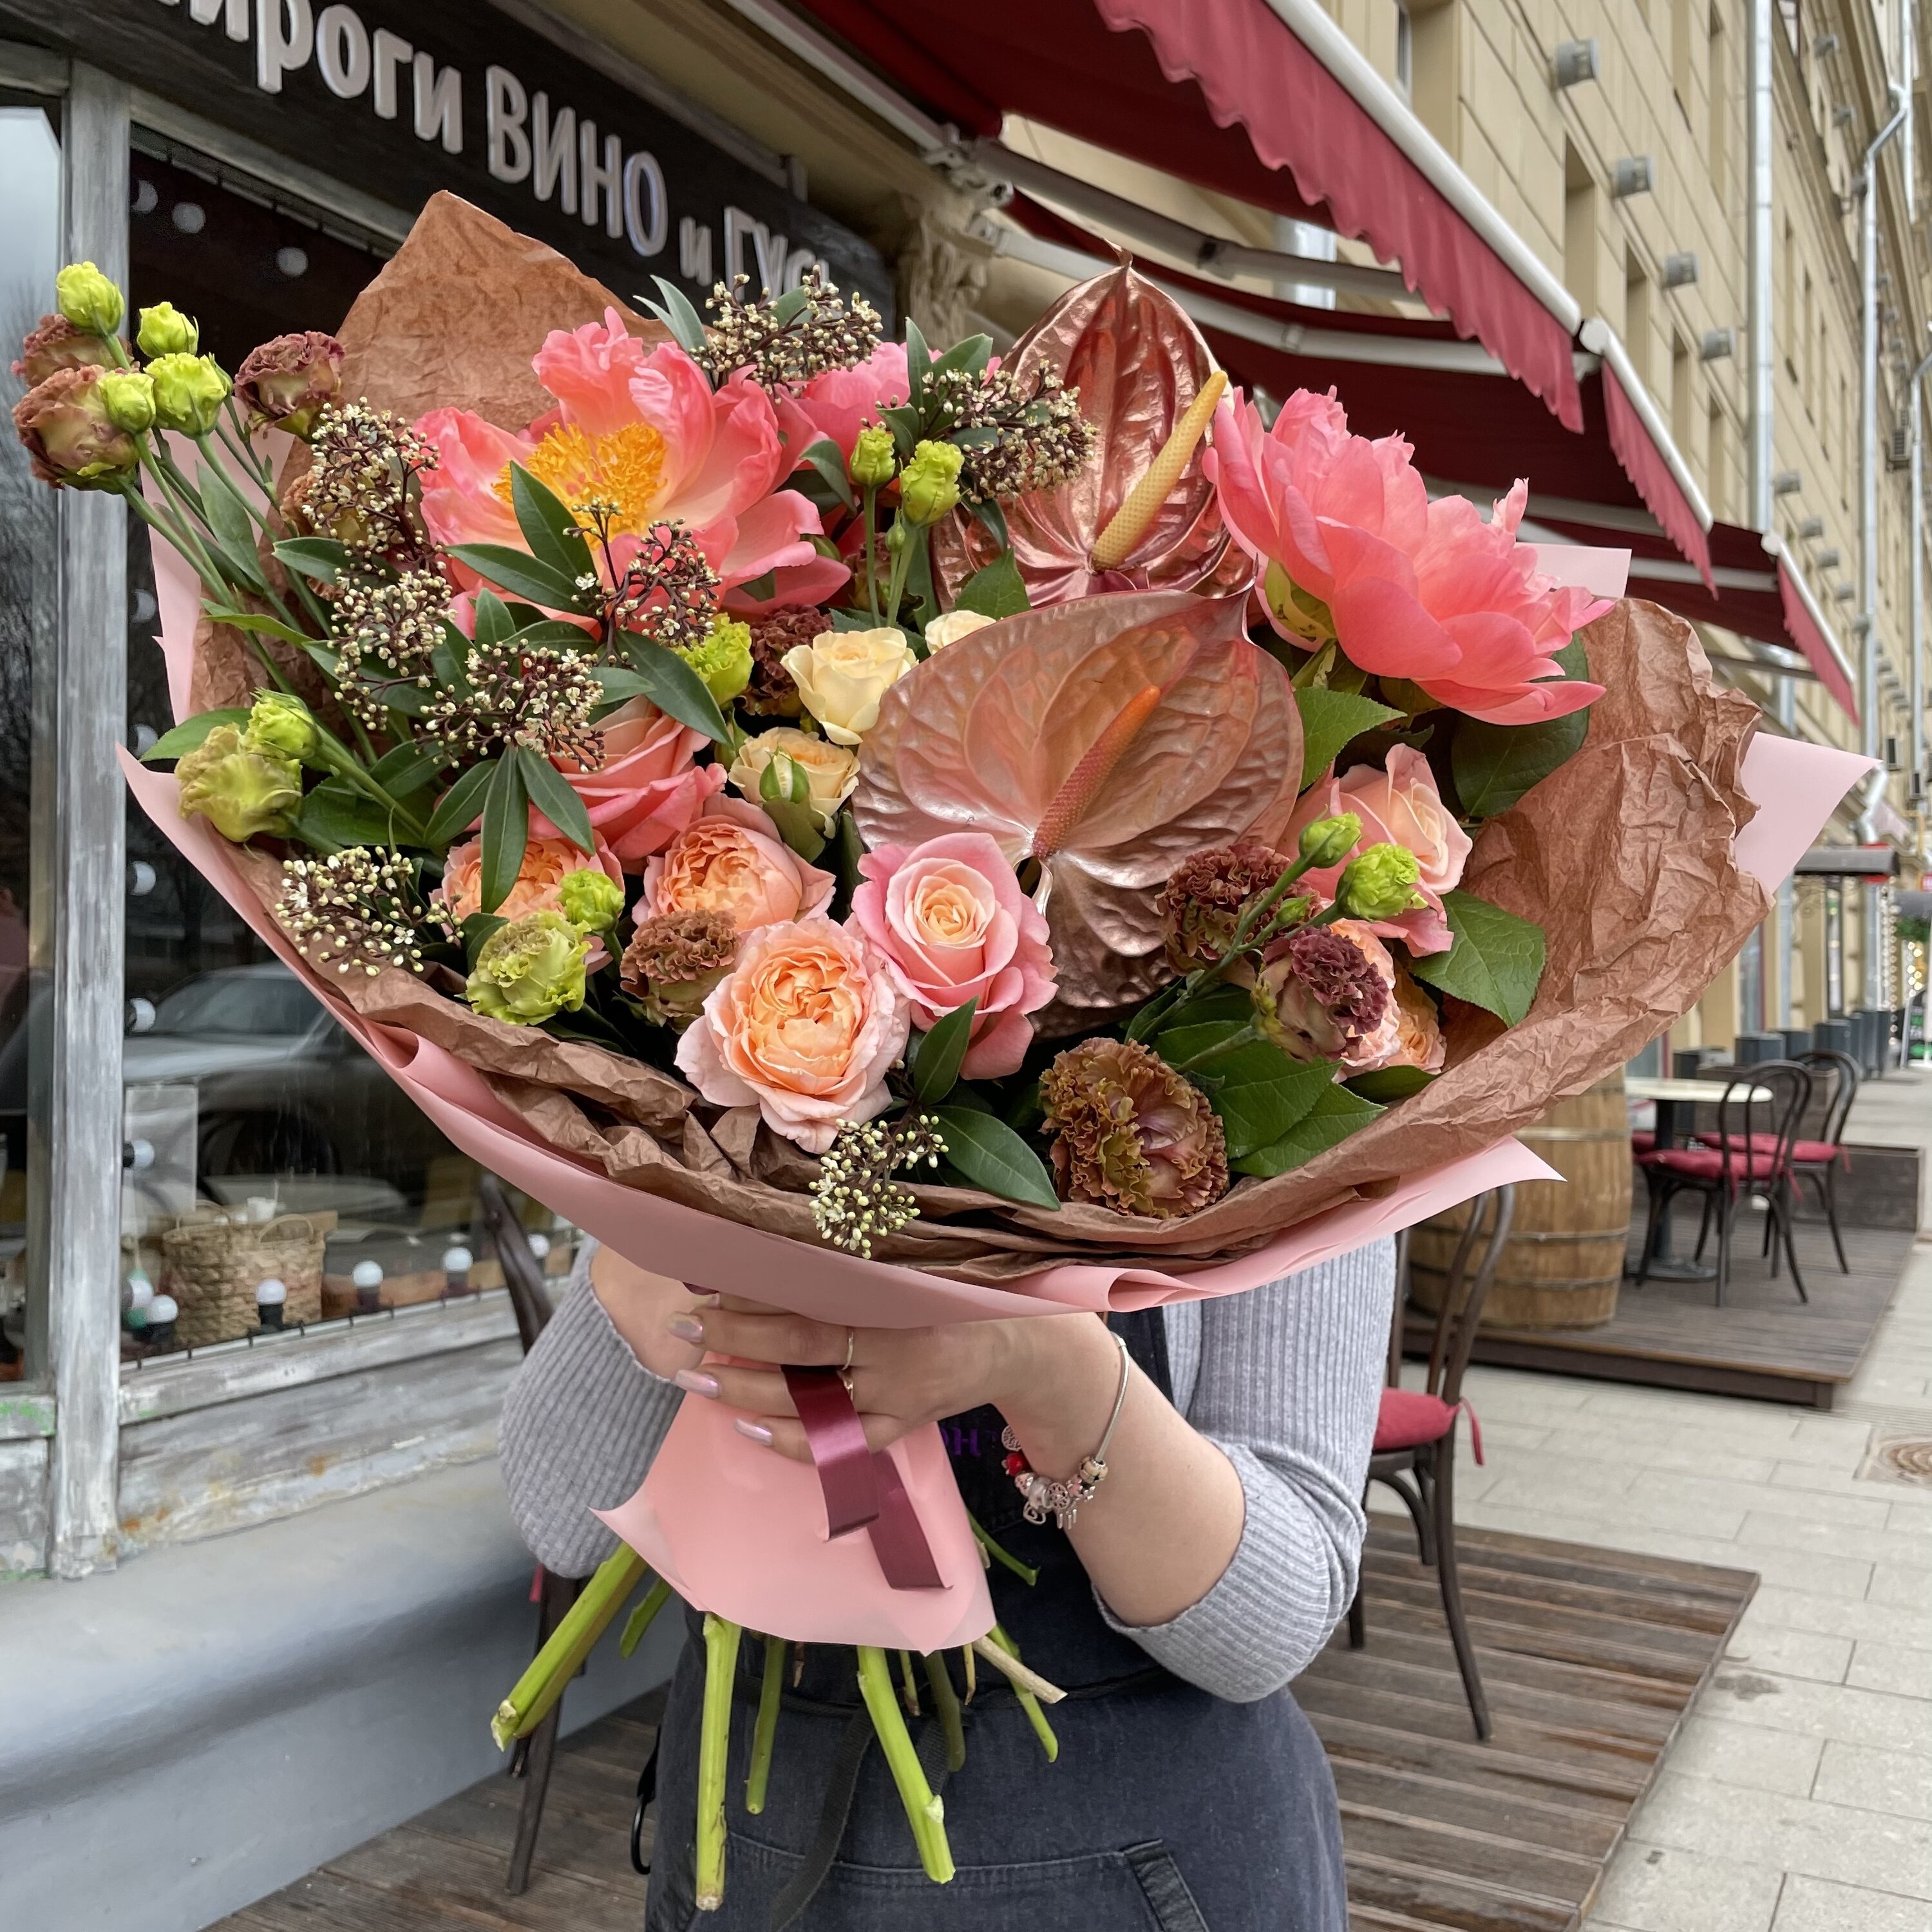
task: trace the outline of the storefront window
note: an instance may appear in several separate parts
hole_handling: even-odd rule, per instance
[[[500,1280],[476,1228],[476,1173],[131,803],[128,812],[123,1263],[132,1321],[124,1352],[134,1356],[233,1340],[256,1328],[261,1282],[280,1281],[286,1326],[436,1298],[452,1286],[487,1287]],[[166,299],[200,320],[202,344],[231,371],[256,344],[286,331],[338,327],[357,293],[381,266],[380,254],[176,150],[151,154],[138,137],[130,172],[130,298],[134,308]],[[130,554],[129,743],[141,748],[172,722],[158,628],[153,572],[146,537],[136,530]],[[176,1304],[172,1331],[156,1331],[133,1310],[151,1288]],[[452,1282],[451,1251],[473,1257]]]
[[[52,494],[32,478],[25,453],[10,434],[0,446],[0,1382],[39,1371],[28,1306],[28,1235],[44,1238],[45,998],[37,988],[37,968],[46,957],[44,924],[51,909],[34,861],[37,843],[45,850],[47,743],[52,724],[44,710],[58,611],[56,507]],[[26,386],[11,372],[13,348],[43,313],[59,259],[60,158],[57,136],[44,108],[0,96],[0,407],[9,411]]]

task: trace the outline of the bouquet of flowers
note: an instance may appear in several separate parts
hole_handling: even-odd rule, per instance
[[[1696,998],[1856,770],[1752,744],[1755,707],[1714,688],[1688,626],[1555,580],[1515,538],[1524,484],[1485,520],[1460,499],[1431,502],[1402,440],[1354,438],[1334,397],[1293,396],[1270,421],[1226,380],[1186,316],[1126,266],[1074,290],[1004,357],[983,335],[938,350],[817,280],[764,299],[720,285],[704,316],[666,282],[644,319],[548,253],[443,196],[333,336],[281,337],[224,372],[165,302],[124,342],[120,291],[81,263],[23,350],[16,428],[50,483],[118,491],[152,530],[176,724],[128,777],[156,821],[459,1145],[644,1265],[838,1322],[914,1324],[1147,1303],[1251,1287],[1510,1179],[1546,1173],[1508,1136],[1620,1062]],[[881,1672],[886,1650],[970,1646],[1033,1695],[1052,1695],[997,1640],[974,1538],[932,1430],[815,1489],[687,1404],[640,1496],[613,1518],[627,1546],[499,1715],[506,1736],[529,1729],[650,1565],[707,1613],[721,1724],[739,1630],[860,1646],[860,1675],[929,1872],[950,1874],[943,1828]],[[722,1895],[722,1759],[707,1748],[700,1891]]]

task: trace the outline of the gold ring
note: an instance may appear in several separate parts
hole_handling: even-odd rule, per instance
[[[854,1394],[852,1375],[849,1370],[842,1367],[836,1372],[849,1399],[853,1398]]]

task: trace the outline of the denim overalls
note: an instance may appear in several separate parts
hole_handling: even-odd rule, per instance
[[[941,1790],[956,1877],[939,1887],[920,1870],[898,1797],[860,1702],[849,1651],[814,1646],[782,1706],[765,1810],[749,1816],[742,1805],[764,1647],[742,1646],[727,1786],[729,1844],[723,1909],[700,1915],[693,1906],[693,1843],[703,1648],[687,1642],[668,1697],[656,1783],[660,1802],[646,1932],[1346,1932],[1347,1916],[1337,1804],[1328,1762],[1311,1726],[1286,1690],[1253,1704],[1224,1702],[1173,1676],[1104,1623],[1072,1546],[1054,1527],[1024,1523],[1019,1494],[1004,1468],[999,1414],[986,1407],[941,1424],[967,1507],[1006,1550],[1040,1573],[1033,1587],[996,1564],[988,1576],[996,1614],[1029,1665],[1070,1694],[1047,1714],[1060,1743],[1058,1762],[1048,1765],[1024,1712],[988,1666],[964,1714],[967,1762]],[[1149,1378],[1171,1394],[1162,1316],[1151,1310],[1112,1321]],[[945,1766],[930,1716],[908,1722],[937,1789]],[[965,1688],[956,1652],[952,1655],[955,1688]]]

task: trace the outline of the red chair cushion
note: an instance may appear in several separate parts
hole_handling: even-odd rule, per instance
[[[1656,1151],[1640,1157],[1641,1164],[1696,1179],[1714,1180],[1726,1175],[1726,1156],[1718,1149],[1702,1147]],[[1754,1150],[1749,1153],[1734,1147],[1728,1156],[1728,1178],[1735,1180],[1768,1180],[1775,1178],[1781,1167],[1770,1150]]]
[[[1844,1158],[1843,1148],[1825,1142],[1800,1140],[1792,1142],[1789,1157],[1795,1162],[1812,1165],[1827,1166]],[[1775,1135],[1759,1133],[1746,1137],[1753,1149],[1759,1153],[1774,1153],[1778,1142]],[[1718,1144],[1716,1136],[1699,1136],[1699,1145],[1715,1148]]]
[[[1417,1390],[1386,1388],[1382,1391],[1372,1447],[1376,1453],[1412,1448],[1441,1440],[1453,1430],[1459,1409],[1436,1396]]]
[[[1634,1154],[1641,1155],[1652,1151],[1655,1146],[1655,1134],[1652,1130],[1635,1130],[1631,1132],[1630,1140]]]

